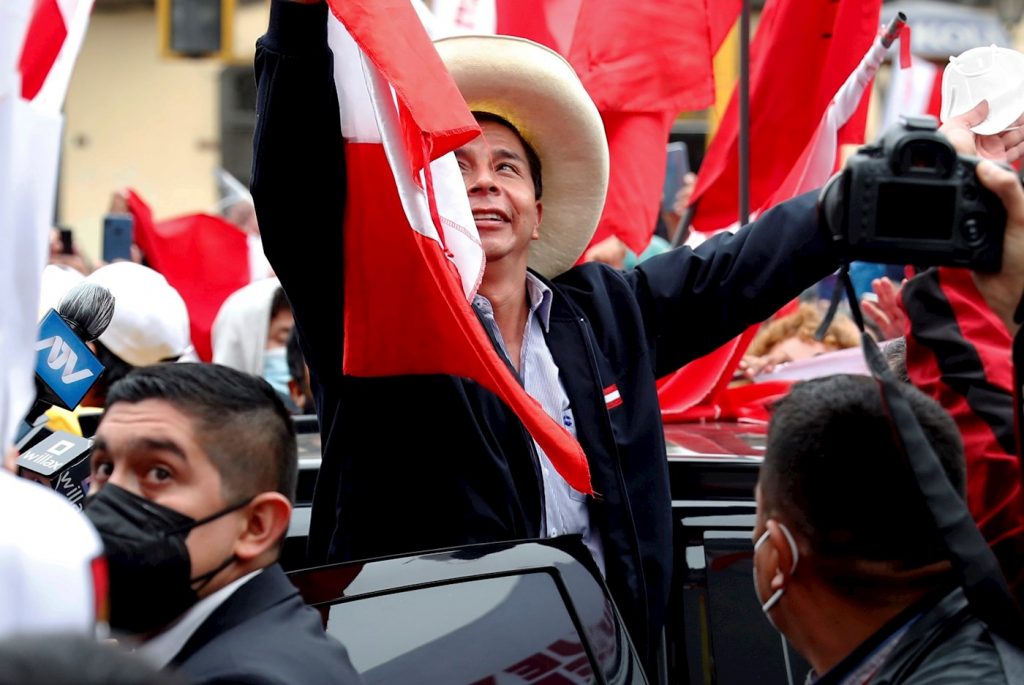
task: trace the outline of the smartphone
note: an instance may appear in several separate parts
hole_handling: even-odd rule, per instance
[[[662,211],[667,212],[672,212],[676,194],[683,185],[684,177],[690,170],[687,147],[684,142],[672,142],[667,144],[666,172],[663,190]]]
[[[70,255],[74,253],[73,246],[73,240],[72,229],[61,227],[59,230],[61,248],[60,253],[66,255]]]
[[[103,223],[103,233],[102,256],[103,261],[110,263],[120,260],[131,260],[131,246],[133,242],[133,217],[129,214],[117,214],[113,213],[105,215]]]

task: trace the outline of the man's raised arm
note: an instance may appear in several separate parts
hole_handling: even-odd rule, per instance
[[[327,43],[327,4],[295,0],[272,0],[268,31],[257,43],[255,66],[258,89],[254,155],[251,185],[265,252],[291,301],[309,369],[321,384],[340,372],[343,331],[343,222],[346,180],[337,93],[333,78],[333,58]]]

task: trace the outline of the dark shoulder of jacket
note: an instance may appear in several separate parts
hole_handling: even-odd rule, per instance
[[[880,685],[959,685],[967,683],[981,683],[996,685],[1013,685],[1005,678],[1002,662],[987,625],[974,616],[961,590],[957,589],[945,597],[937,606],[920,617],[910,629],[873,683]]]
[[[553,279],[541,279],[559,291],[573,302],[585,309],[611,302],[617,298],[625,296],[632,297],[632,290],[623,272],[605,264],[591,262],[575,266]]]

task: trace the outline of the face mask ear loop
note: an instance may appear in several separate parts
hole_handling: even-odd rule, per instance
[[[795,540],[788,528],[785,524],[779,523],[779,527],[783,534],[792,552],[793,561],[789,572],[791,576],[796,570],[799,560],[799,551]],[[762,606],[762,611],[766,614],[773,608],[781,598],[787,588],[783,587],[775,591]],[[764,533],[755,545],[755,552],[769,536],[769,530]]]
[[[231,554],[227,559],[214,569],[208,572],[190,580],[190,585],[195,586],[198,582],[198,587],[193,587],[193,591],[198,593],[210,583],[218,574],[236,561],[237,559],[236,555]]]
[[[164,532],[165,537],[170,537],[182,533],[186,533],[199,526],[209,523],[246,506],[253,500],[255,496],[250,496],[204,518]]]

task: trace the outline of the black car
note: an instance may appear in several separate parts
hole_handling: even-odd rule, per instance
[[[331,565],[290,574],[306,601],[321,612],[327,632],[342,641],[366,685],[413,683],[421,685],[564,685],[580,683],[639,684],[647,682],[624,626],[579,535],[552,540],[482,544],[418,554]]]
[[[481,545],[302,570],[312,494],[321,455],[315,421],[299,425],[300,463],[299,496],[281,561],[308,602],[321,610],[327,629],[344,643],[368,683],[536,684],[646,682],[629,639],[599,574],[578,537]],[[711,423],[666,426],[666,435],[674,522],[674,577],[665,635],[666,645],[663,679],[672,683],[765,684],[802,682],[809,668],[766,620],[755,597],[752,582],[752,533],[755,517],[754,489],[765,443],[765,426],[757,424]]]

